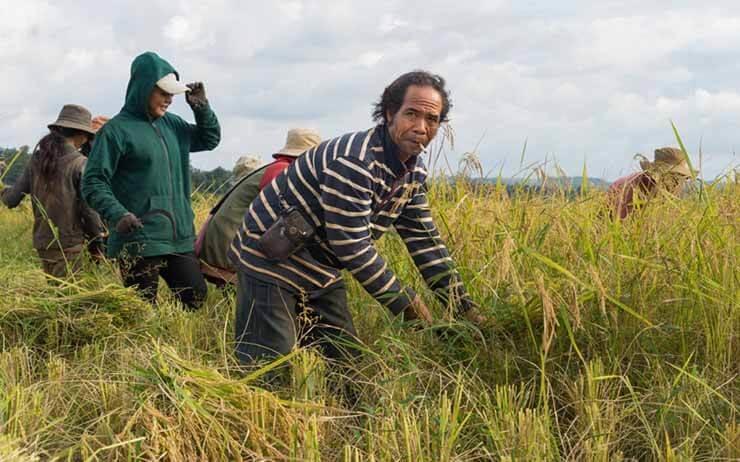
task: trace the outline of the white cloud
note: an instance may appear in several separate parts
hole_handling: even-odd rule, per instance
[[[371,68],[378,64],[378,62],[382,59],[384,54],[381,52],[373,51],[369,51],[361,54],[357,59],[360,65],[365,66],[363,67]]]
[[[370,126],[370,107],[391,80],[406,70],[423,67],[446,77],[455,103],[451,116],[457,136],[455,156],[473,148],[485,132],[479,151],[487,170],[503,167],[506,174],[517,170],[523,141],[528,140],[527,161],[554,155],[567,171],[579,173],[585,156],[590,171],[612,177],[631,169],[634,151],[650,152],[654,146],[675,143],[668,120],[675,120],[690,149],[697,150],[701,139],[705,172],[716,173],[735,160],[731,153],[737,148],[735,121],[740,102],[736,81],[739,71],[737,45],[740,40],[740,5],[724,0],[705,5],[687,1],[659,2],[549,2],[461,1],[457,2],[381,0],[370,2],[338,2],[330,0],[251,2],[231,0],[150,0],[145,8],[126,0],[65,2],[0,0],[0,63],[0,145],[34,144],[64,102],[85,104],[95,113],[115,114],[122,105],[131,60],[142,51],[155,50],[170,61],[186,80],[202,80],[223,126],[223,144],[214,152],[193,156],[195,165],[206,168],[227,167],[244,152],[261,152],[265,158],[283,143],[286,129],[298,125],[316,127],[326,137]],[[189,118],[190,111],[180,97],[172,109]]]
[[[190,21],[186,18],[182,16],[173,16],[165,26],[163,32],[165,37],[176,42],[189,42],[193,40],[194,36]]]
[[[732,117],[733,114],[740,114],[740,94],[731,90],[712,93],[706,90],[700,88],[696,90],[695,99],[696,106],[702,115],[707,116],[727,116]]]
[[[378,29],[382,34],[386,34],[400,28],[408,27],[408,22],[393,15],[388,14],[384,14],[381,18],[380,23]]]
[[[303,4],[299,1],[283,1],[278,3],[278,7],[283,16],[289,20],[293,22],[298,21],[302,18],[304,9]]]

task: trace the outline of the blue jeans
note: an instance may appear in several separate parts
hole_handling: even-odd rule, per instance
[[[318,345],[326,358],[344,361],[349,361],[358,355],[356,333],[347,304],[346,289],[343,280],[324,290],[299,294],[274,284],[257,279],[239,270],[238,275],[235,331],[236,337],[236,355],[242,363],[250,363],[259,359],[276,357],[287,354],[297,345],[301,346]]]

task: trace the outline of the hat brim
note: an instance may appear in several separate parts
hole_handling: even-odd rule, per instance
[[[174,95],[182,94],[188,91],[188,87],[184,84],[178,81],[167,81],[163,82],[159,82],[155,85],[167,93]]]
[[[644,160],[639,162],[641,167],[644,171],[657,171],[661,173],[673,173],[681,175],[687,178],[691,178],[697,176],[699,172],[690,168],[686,161],[676,165],[672,165]]]
[[[80,124],[72,122],[64,121],[59,121],[59,120],[47,126],[50,129],[57,127],[58,128],[66,128],[78,130],[86,133],[94,137],[96,133],[91,126],[87,126]]]
[[[311,148],[304,149],[286,148],[282,148],[282,149],[276,152],[275,154],[288,156],[294,157],[298,157]]]
[[[669,173],[676,173],[688,178],[695,177],[699,172],[691,169],[685,162],[676,166],[669,168],[665,171]]]

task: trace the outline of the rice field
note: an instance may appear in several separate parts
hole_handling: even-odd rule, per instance
[[[354,283],[350,283],[350,304],[365,352],[357,363],[343,368],[326,363],[313,348],[298,349],[274,363],[240,367],[232,353],[234,293],[210,287],[207,305],[195,314],[182,311],[163,287],[157,308],[144,303],[131,291],[121,287],[113,263],[89,264],[84,273],[69,281],[46,281],[31,245],[31,216],[29,202],[19,211],[0,210],[0,461],[243,461],[266,460],[322,461],[626,461],[740,460],[740,338],[740,183],[732,176],[680,199],[663,195],[625,221],[613,221],[606,212],[604,191],[509,196],[502,185],[476,189],[463,180],[433,183],[430,194],[437,221],[471,293],[491,321],[481,329],[452,319],[441,306],[434,306],[436,321],[430,328],[411,328],[392,318]],[[382,254],[389,256],[399,277],[425,294],[424,285],[399,239],[388,235],[379,242]],[[204,219],[214,198],[198,193],[194,199],[198,223]]]

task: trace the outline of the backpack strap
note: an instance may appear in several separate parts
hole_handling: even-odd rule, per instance
[[[277,161],[272,162],[262,166],[246,175],[240,179],[233,185],[226,192],[214,206],[210,211],[208,215],[215,215],[229,195],[245,181],[249,179],[258,174],[263,174],[266,169]]]

